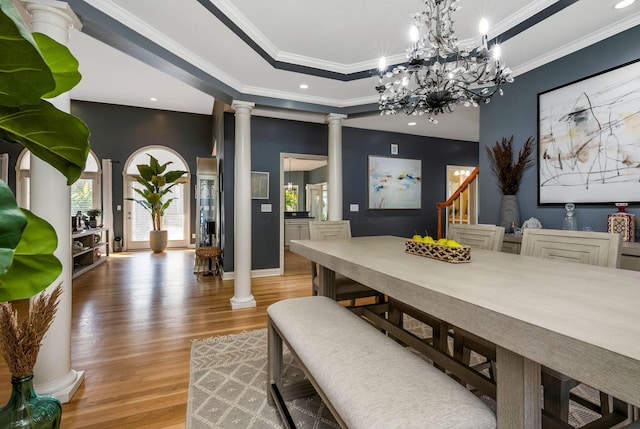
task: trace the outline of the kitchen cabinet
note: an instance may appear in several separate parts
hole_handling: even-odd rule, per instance
[[[303,219],[297,218],[299,219],[285,219],[285,230],[284,232],[285,246],[289,246],[291,240],[306,240],[310,238],[309,231],[309,221],[314,219],[309,218]]]

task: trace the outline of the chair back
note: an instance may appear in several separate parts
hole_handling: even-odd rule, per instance
[[[342,220],[340,221],[309,221],[309,227],[310,239],[313,240],[340,239],[347,238],[351,238],[350,220]]]
[[[620,266],[622,240],[621,234],[615,233],[593,232],[525,228],[523,234],[521,249],[521,255],[563,260],[585,264],[616,268]]]
[[[495,251],[499,251],[502,247],[505,232],[505,228],[501,226],[482,224],[449,224],[447,229],[449,238],[472,248],[482,249]]]

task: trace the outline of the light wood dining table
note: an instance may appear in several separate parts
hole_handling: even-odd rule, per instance
[[[290,250],[320,264],[320,294],[335,298],[334,277],[337,272],[398,300],[490,341],[497,345],[497,416],[499,429],[541,428],[541,412],[540,365],[549,367],[631,404],[640,406],[640,272],[602,267],[496,252],[471,249],[471,263],[454,264],[405,253],[405,237],[376,236],[346,239],[291,242]]]

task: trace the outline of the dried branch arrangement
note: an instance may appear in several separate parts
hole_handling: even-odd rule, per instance
[[[50,295],[42,293],[33,302],[27,318],[19,322],[17,311],[13,309],[11,303],[0,303],[0,339],[3,357],[13,377],[23,377],[32,373],[42,341],[54,318],[58,305],[58,300],[62,292],[62,288],[59,284]]]
[[[503,195],[515,195],[518,191],[523,174],[526,169],[531,166],[533,162],[531,158],[533,147],[534,139],[529,137],[522,148],[518,153],[517,159],[514,164],[513,157],[513,136],[508,140],[503,137],[501,142],[497,142],[492,148],[486,147],[488,157],[490,161],[492,170],[496,176]]]

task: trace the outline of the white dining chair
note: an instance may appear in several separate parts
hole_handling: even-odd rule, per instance
[[[620,234],[588,231],[571,231],[561,230],[524,228],[521,250],[521,255],[550,259],[556,259],[570,262],[614,268],[619,268],[621,256],[622,238]],[[542,383],[544,387],[544,413],[568,423],[569,403],[570,399],[574,399],[602,415],[602,419],[616,419],[615,414],[620,414],[622,420],[630,413],[628,405],[601,392],[599,405],[571,393],[571,389],[577,386],[580,382],[547,367],[542,367]]]
[[[336,301],[341,301],[348,300],[352,306],[356,303],[357,298],[376,297],[377,302],[384,300],[384,295],[342,275],[336,273],[335,278]],[[310,240],[345,239],[351,238],[351,234],[350,221],[346,220],[338,221],[310,221],[309,226]],[[312,262],[312,295],[318,295],[320,286],[318,268],[316,263]]]
[[[501,249],[503,242],[505,231],[505,227],[487,224],[457,224],[453,223],[448,225],[447,232],[448,238],[469,246],[473,249],[474,248],[497,251]]]

